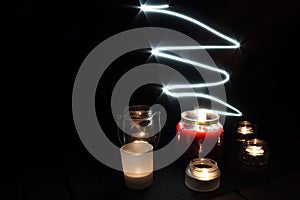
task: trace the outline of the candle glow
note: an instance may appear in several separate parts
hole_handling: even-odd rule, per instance
[[[246,151],[250,154],[248,155],[256,156],[260,156],[264,154],[264,150],[263,150],[262,146],[247,146]]]
[[[198,112],[198,121],[201,122],[205,122],[206,120],[206,111],[201,109],[199,109]]]
[[[237,131],[238,133],[245,134],[252,134],[253,132],[253,131],[251,127],[243,126],[241,127],[239,127]]]
[[[260,139],[254,138],[255,139],[250,139],[245,142],[241,151],[240,156],[239,158],[241,162],[247,165],[254,166],[263,166],[267,164],[269,159],[270,151],[268,146],[266,142],[265,141]]]
[[[220,184],[220,178],[221,172],[216,162],[213,160],[206,158],[198,158],[191,160],[189,166],[186,168],[185,183],[188,188],[198,191],[206,192],[214,190],[218,188]]]
[[[153,146],[145,141],[134,141],[134,142],[126,144],[121,147],[121,153],[122,165],[124,174],[125,182],[128,187],[132,189],[142,189],[147,187],[151,185],[153,178]]]

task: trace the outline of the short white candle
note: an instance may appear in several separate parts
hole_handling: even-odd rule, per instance
[[[122,165],[126,184],[128,188],[135,189],[143,189],[151,185],[153,180],[153,146],[147,142],[143,141],[134,141],[134,142],[123,145],[120,150],[121,152]]]

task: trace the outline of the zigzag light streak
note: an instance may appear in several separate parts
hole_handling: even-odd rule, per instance
[[[214,72],[221,73],[225,77],[222,81],[209,83],[205,83],[185,85],[172,85],[164,86],[163,91],[166,94],[177,98],[184,97],[199,97],[211,100],[221,104],[234,111],[236,113],[216,110],[212,110],[220,115],[235,116],[241,116],[242,114],[239,110],[218,98],[206,94],[198,93],[186,93],[182,92],[178,93],[172,91],[177,89],[192,88],[198,88],[211,87],[221,85],[226,83],[229,79],[229,75],[226,71],[201,63],[162,52],[162,51],[175,50],[186,50],[209,49],[235,49],[240,47],[240,43],[217,31],[197,20],[182,14],[176,12],[170,11],[165,9],[169,8],[169,5],[165,4],[163,5],[141,5],[140,9],[144,12],[151,12],[169,15],[171,16],[180,18],[187,21],[195,24],[216,35],[234,45],[223,46],[225,45],[191,46],[171,46],[159,47],[152,50],[152,54],[156,56],[174,60],[180,62],[203,68]]]

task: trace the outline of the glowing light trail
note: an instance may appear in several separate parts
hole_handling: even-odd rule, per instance
[[[180,18],[195,24],[218,36],[235,45],[225,46],[220,45],[208,46],[194,46],[194,49],[209,49],[216,48],[216,47],[220,49],[223,48],[227,49],[229,48],[233,49],[241,47],[240,46],[239,42],[238,42],[231,38],[223,34],[208,26],[197,20],[182,14],[175,12],[167,10],[165,10],[163,9],[170,7],[166,4],[162,5],[141,5],[141,7],[140,7],[143,12],[153,12],[170,15],[173,16]],[[172,50],[177,50],[176,47],[164,47],[165,48],[163,49],[168,48],[168,50],[174,49]]]
[[[201,27],[219,37],[234,45],[217,45],[199,46],[169,46],[159,47],[152,50],[152,54],[156,56],[165,58],[170,59],[206,69],[214,72],[221,73],[225,77],[222,81],[209,83],[205,83],[185,85],[174,85],[164,86],[163,91],[165,93],[168,95],[179,98],[180,97],[189,97],[193,96],[195,97],[199,97],[211,100],[221,104],[234,111],[236,113],[216,110],[212,110],[220,115],[235,116],[241,116],[242,114],[239,110],[218,98],[205,94],[200,93],[196,93],[172,92],[177,89],[192,88],[200,88],[217,86],[226,83],[229,79],[229,75],[226,71],[201,63],[187,59],[172,55],[166,53],[161,51],[180,50],[186,50],[209,49],[235,49],[240,47],[240,43],[233,39],[219,32],[197,20],[182,14],[176,12],[170,11],[165,9],[169,8],[169,5],[166,4],[162,5],[141,5],[140,9],[144,12],[151,12],[169,15],[180,18],[187,21],[195,24]]]

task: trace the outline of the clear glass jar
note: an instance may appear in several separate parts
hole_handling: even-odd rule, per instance
[[[247,165],[254,166],[263,166],[267,164],[269,160],[270,151],[268,145],[265,141],[260,139],[254,138],[255,139],[246,140],[243,144],[243,146],[240,153],[240,157],[239,158],[241,162]]]
[[[246,141],[246,140],[253,139],[257,137],[257,125],[254,123],[248,120],[241,120],[243,121],[239,121],[234,124],[234,134],[235,140],[242,143]]]
[[[187,143],[190,144],[189,148],[185,152],[184,156],[189,160],[196,158],[204,158],[202,157],[210,158],[214,160],[219,160],[221,155],[221,151],[223,138],[223,127],[219,121],[219,115],[208,110],[200,109],[194,110],[186,111],[181,114],[181,121],[177,125],[176,129],[177,133],[177,142],[178,148],[185,147]]]
[[[145,141],[149,143],[155,147],[157,146],[159,141],[161,132],[160,133],[161,128],[160,117],[160,112],[154,112],[149,105],[133,105],[128,107],[124,108],[122,115],[118,115],[118,121],[119,131],[118,135],[121,145],[137,141]]]
[[[220,178],[221,172],[219,168],[218,167],[217,162],[211,159],[205,158],[198,158],[191,160],[185,172],[185,182],[186,186],[193,190],[204,192],[207,192],[212,191],[218,188],[220,184]]]

